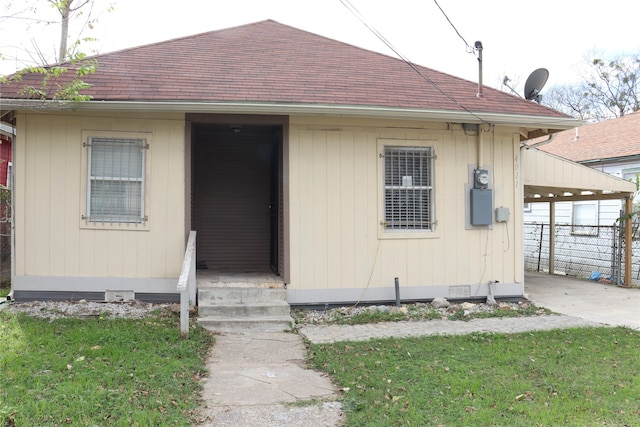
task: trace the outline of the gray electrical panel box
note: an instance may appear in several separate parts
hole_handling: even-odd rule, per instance
[[[472,225],[491,225],[493,222],[493,197],[491,189],[471,189],[471,201],[470,206],[471,210],[470,221]]]

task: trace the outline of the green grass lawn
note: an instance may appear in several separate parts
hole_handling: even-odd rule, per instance
[[[111,319],[101,318],[48,320],[13,314],[5,310],[0,312],[0,426],[37,426],[52,425],[103,426],[138,426],[187,425],[193,420],[194,410],[199,406],[200,378],[205,369],[204,361],[214,338],[198,326],[192,326],[189,340],[180,340],[178,316],[159,313],[146,319]]]
[[[0,298],[4,300],[9,293],[10,291],[10,283],[6,282],[0,282]]]
[[[309,354],[312,364],[328,373],[343,391],[343,403],[347,416],[346,426],[625,426],[640,426],[640,332],[624,328],[581,328],[574,329],[514,334],[475,334],[463,336],[441,336],[418,338],[374,340],[356,343],[350,342],[327,345],[311,345]]]

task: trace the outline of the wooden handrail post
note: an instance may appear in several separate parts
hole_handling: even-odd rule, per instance
[[[195,305],[196,281],[196,231],[190,231],[183,261],[182,269],[178,281],[177,290],[180,294],[180,330],[182,338],[188,338],[189,332],[189,310],[190,304]]]

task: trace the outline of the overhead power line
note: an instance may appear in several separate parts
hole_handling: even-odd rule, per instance
[[[465,44],[467,48],[467,52],[475,54],[475,53],[477,49],[471,46],[466,40],[460,33],[456,27],[439,4],[437,0],[434,0],[434,2],[438,8],[444,16],[456,33],[462,40]]]
[[[349,0],[340,0],[341,3],[364,25],[390,49],[406,64],[414,70],[419,76],[430,84],[439,92],[462,109],[483,123],[490,124],[468,109],[454,98],[453,96],[447,93],[436,84],[432,79],[427,76],[415,65],[397,49],[392,45],[390,41],[371,24],[367,21],[365,17],[351,4]]]

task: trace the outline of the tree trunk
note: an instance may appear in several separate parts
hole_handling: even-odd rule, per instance
[[[61,15],[61,29],[60,44],[59,57],[58,59],[60,63],[64,62],[67,56],[67,46],[68,36],[69,18],[71,5],[72,1],[66,1],[59,10]]]

